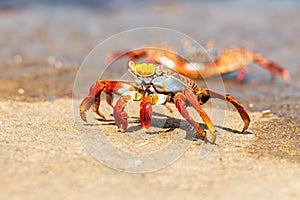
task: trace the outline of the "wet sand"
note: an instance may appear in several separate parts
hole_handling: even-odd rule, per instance
[[[3,47],[0,66],[1,77],[0,82],[0,148],[0,199],[34,199],[38,198],[51,199],[152,199],[158,196],[162,199],[294,199],[300,198],[300,172],[299,168],[300,158],[300,101],[299,63],[297,59],[300,48],[300,42],[294,38],[300,34],[298,5],[281,4],[265,5],[198,4],[194,3],[185,4],[165,3],[143,6],[127,7],[122,10],[114,8],[108,11],[100,8],[90,8],[73,6],[48,8],[42,7],[32,7],[6,11],[0,14],[1,40]],[[243,124],[236,111],[229,105],[226,109],[225,124],[216,124],[219,133],[217,143],[210,154],[199,160],[199,151],[205,142],[196,137],[189,140],[190,145],[187,151],[173,164],[154,172],[138,174],[121,172],[107,167],[92,156],[82,141],[82,136],[76,127],[78,115],[72,108],[74,102],[79,102],[85,93],[72,94],[72,90],[76,73],[85,57],[93,47],[111,35],[120,31],[140,26],[162,26],[178,30],[203,41],[213,38],[221,49],[236,44],[256,50],[286,67],[291,73],[291,84],[286,86],[280,78],[272,82],[267,72],[253,65],[249,69],[248,83],[239,83],[234,80],[224,80],[226,91],[234,95],[248,110],[252,120],[249,130],[244,134],[239,133]],[[105,122],[98,119],[89,111],[89,124],[100,125],[108,138],[131,150],[135,147],[148,148],[157,148],[176,135],[178,128],[160,132],[156,135],[151,135],[147,141],[138,143],[132,133],[125,134],[117,131],[113,121]],[[86,74],[86,87],[96,80],[90,80],[95,71],[91,71]],[[227,105],[222,102],[215,100],[205,108]],[[138,123],[133,120],[130,124],[139,129]],[[108,117],[111,111],[103,105]],[[269,114],[261,114],[266,110],[270,110]],[[72,101],[71,95],[77,97]],[[171,119],[171,124],[177,121]]]

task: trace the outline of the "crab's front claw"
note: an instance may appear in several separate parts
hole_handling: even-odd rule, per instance
[[[128,122],[127,118],[129,117],[127,113],[124,111],[119,112],[119,111],[114,109],[114,117],[116,125],[120,130],[124,132],[127,128],[128,126]]]
[[[150,127],[152,112],[152,105],[148,104],[141,107],[140,112],[140,122],[143,129],[148,129]]]
[[[80,105],[80,116],[83,121],[87,122],[86,116],[85,112],[94,104],[95,100],[95,98],[87,96],[88,97],[84,98]]]
[[[124,110],[124,109],[128,102],[129,101],[131,100],[131,96],[129,95],[122,95],[117,101],[113,109],[113,113],[115,121],[115,122],[117,126],[121,131],[125,131],[126,130],[128,126],[128,122],[127,118],[129,117],[127,113]]]
[[[152,114],[152,105],[154,105],[158,102],[159,96],[155,94],[150,94],[150,95],[143,98],[140,103],[140,122],[143,129],[148,129],[150,126]]]

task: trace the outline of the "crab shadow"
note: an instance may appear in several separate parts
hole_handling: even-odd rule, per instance
[[[174,129],[179,129],[186,132],[185,140],[186,139],[188,140],[203,139],[193,128],[189,122],[185,120],[172,117],[171,117],[167,115],[155,112],[152,113],[151,123],[151,127],[155,127],[157,129],[163,129],[160,131],[145,131],[146,134],[151,135],[159,134],[159,132],[170,132],[176,130]],[[136,132],[141,130],[142,128],[140,124],[140,120],[139,117],[131,117],[128,119],[128,123],[132,125],[126,129],[126,133],[129,134],[133,134]],[[86,126],[116,126],[115,120],[111,119],[107,119],[105,120],[101,118],[96,118],[97,121],[102,122],[99,124],[83,124]],[[238,130],[223,126],[219,125],[215,125],[215,127],[225,131],[230,132],[234,134],[253,134],[252,132],[246,131],[242,133]],[[203,123],[199,123],[199,124],[203,129],[207,131],[207,126]]]

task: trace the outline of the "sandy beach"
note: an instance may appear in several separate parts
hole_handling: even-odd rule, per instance
[[[296,3],[265,3],[261,5],[248,3],[197,3],[192,1],[187,3],[157,2],[150,4],[131,2],[131,4],[115,6],[84,6],[76,4],[58,5],[50,5],[2,6],[0,16],[1,49],[0,64],[0,199],[179,199],[300,199],[300,125],[300,82],[298,78],[300,75],[298,53],[300,49],[300,41],[296,39],[300,33],[299,14],[300,5]],[[100,108],[108,117],[108,121],[100,120],[92,111],[87,112],[88,124],[79,119],[78,106],[83,97],[87,94],[89,85],[99,77],[102,69],[97,61],[85,61],[91,67],[85,68],[84,59],[97,45],[113,35],[126,30],[146,26],[155,26],[179,31],[201,41],[214,39],[220,49],[236,44],[255,50],[285,67],[291,73],[291,83],[287,86],[279,76],[272,81],[267,71],[256,65],[250,65],[246,83],[241,83],[235,80],[222,79],[224,90],[239,99],[249,113],[251,120],[250,129],[244,133],[240,133],[243,123],[233,106],[222,101],[214,99],[204,107],[212,118],[218,130],[216,145],[210,146],[178,124],[180,117],[176,111],[170,114],[158,106],[153,108],[154,113],[152,125],[155,134],[141,132],[137,112],[139,105],[133,104],[128,111],[131,117],[128,133],[118,132],[111,115],[111,108],[103,103]],[[148,151],[156,152],[177,138],[180,144],[170,152],[170,157],[176,153],[175,149],[186,142],[187,146],[179,157],[170,162],[166,158],[160,158],[159,162],[167,161],[156,169],[157,160],[153,160],[154,169],[150,172],[134,171],[134,164],[143,166],[143,160],[130,164],[127,171],[108,166],[115,153],[110,151],[104,161],[96,157],[102,153],[98,151],[97,140],[102,137],[130,152],[146,155]],[[117,47],[121,49],[134,42],[142,44],[141,37],[135,41],[119,39]],[[104,76],[122,77],[123,70],[114,69]],[[201,150],[209,149],[205,156],[201,156]],[[168,121],[168,125],[161,125],[159,121]],[[204,82],[196,81],[199,86]],[[99,55],[100,61],[105,55]]]
[[[2,119],[1,128],[2,132],[1,137],[2,148],[1,155],[1,199],[34,199],[42,197],[46,199],[103,199],[148,199],[158,197],[169,199],[195,198],[214,199],[256,199],[278,199],[297,199],[299,195],[299,154],[297,150],[299,143],[299,137],[290,135],[289,130],[269,130],[269,127],[275,127],[285,121],[279,118],[263,118],[260,113],[250,113],[254,122],[248,134],[241,134],[230,131],[220,130],[217,144],[210,154],[199,160],[199,152],[204,141],[198,140],[192,141],[190,147],[178,160],[171,165],[157,171],[149,173],[127,173],[112,169],[104,165],[92,156],[83,146],[74,125],[72,110],[72,103],[70,99],[61,99],[52,101],[31,103],[8,101],[1,101],[1,112],[6,113],[6,118]],[[226,114],[226,121],[224,126],[237,130],[241,124],[236,112],[229,110]],[[165,138],[161,133],[158,137],[148,140],[154,144]],[[114,134],[115,139],[124,139],[121,133]],[[103,128],[107,131],[114,129],[113,124]],[[122,142],[126,145],[133,145],[123,140]],[[294,126],[294,131],[299,131],[299,127]]]

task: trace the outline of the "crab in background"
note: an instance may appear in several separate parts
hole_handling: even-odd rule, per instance
[[[219,75],[227,74],[238,71],[237,78],[240,82],[245,79],[247,72],[247,66],[252,63],[256,63],[269,71],[272,77],[278,75],[282,77],[287,84],[290,80],[289,72],[281,66],[258,53],[241,47],[233,47],[218,51],[214,46],[214,41],[209,41],[205,44],[205,48],[199,48],[197,43],[192,43],[184,39],[182,43],[182,48],[176,49],[167,44],[149,45],[132,50],[123,50],[110,53],[107,57],[106,63],[110,63],[119,58],[126,56],[131,60],[135,61],[144,58],[143,62],[156,63],[162,64],[167,67],[187,77],[195,79],[204,79]]]
[[[80,105],[80,115],[83,121],[87,121],[85,112],[92,106],[94,112],[98,114],[101,118],[106,119],[104,115],[99,109],[101,98],[101,94],[103,91],[106,95],[106,102],[113,107],[113,115],[115,120],[116,126],[122,131],[126,131],[128,124],[128,115],[124,109],[129,101],[140,102],[140,121],[142,128],[147,129],[150,127],[152,112],[152,106],[157,105],[165,105],[170,110],[171,110],[167,103],[173,103],[183,118],[185,118],[206,141],[206,133],[203,129],[190,115],[187,109],[187,106],[192,106],[198,113],[206,125],[211,134],[210,142],[215,144],[216,138],[216,129],[211,120],[202,107],[210,98],[217,98],[231,103],[238,111],[244,123],[243,132],[247,129],[250,123],[250,117],[244,108],[234,97],[229,94],[225,94],[205,88],[199,88],[195,82],[188,78],[168,68],[161,64],[147,63],[136,64],[132,61],[129,61],[128,70],[133,77],[133,81],[115,80],[99,80],[95,83],[91,85],[89,93],[82,101]],[[113,95],[120,95],[114,106],[112,104]]]

